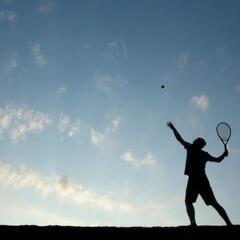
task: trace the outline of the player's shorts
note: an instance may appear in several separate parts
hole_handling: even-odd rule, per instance
[[[188,202],[192,203],[196,202],[198,195],[199,194],[200,194],[204,201],[206,205],[211,205],[217,202],[207,177],[205,174],[205,176],[197,177],[189,177],[186,190],[185,201]]]

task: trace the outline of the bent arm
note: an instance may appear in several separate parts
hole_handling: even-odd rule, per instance
[[[209,161],[215,162],[219,162],[218,163],[222,161],[224,158],[228,156],[228,150],[227,150],[225,151],[224,152],[224,153],[218,157],[214,157],[210,155],[209,156]]]

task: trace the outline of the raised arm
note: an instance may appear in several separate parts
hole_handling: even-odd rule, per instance
[[[209,161],[214,162],[221,162],[224,158],[228,156],[228,150],[225,150],[222,155],[221,155],[218,157],[214,157],[209,154],[209,158],[208,156],[209,160]]]
[[[188,145],[187,144],[187,142],[183,140],[183,139],[172,123],[170,120],[168,123],[167,121],[167,126],[172,130],[177,140],[184,146]]]

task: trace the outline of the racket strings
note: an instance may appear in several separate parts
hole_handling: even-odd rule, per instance
[[[231,131],[228,125],[224,124],[220,124],[217,128],[217,130],[218,134],[221,139],[226,141],[227,140],[230,138],[231,132]]]

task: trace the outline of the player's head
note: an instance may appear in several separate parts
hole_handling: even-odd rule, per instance
[[[206,145],[206,141],[202,138],[198,138],[194,140],[193,143],[194,147],[198,148],[196,149],[201,149]]]

